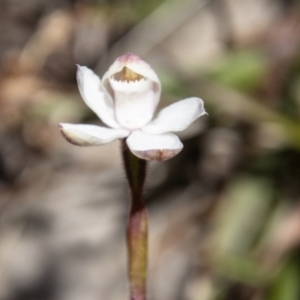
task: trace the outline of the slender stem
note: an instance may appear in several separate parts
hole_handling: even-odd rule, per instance
[[[122,140],[122,152],[124,165],[131,194],[131,206],[129,216],[127,231],[128,263],[128,272],[130,287],[130,300],[146,300],[146,283],[147,271],[148,231],[147,211],[144,203],[143,196],[144,184],[146,176],[146,169],[147,165],[145,160],[142,160],[132,154],[126,144],[125,140]]]

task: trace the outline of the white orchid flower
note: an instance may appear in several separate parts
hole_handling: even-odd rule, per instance
[[[60,130],[65,139],[76,146],[96,146],[108,143],[116,139],[127,138],[126,142],[132,153],[141,159],[162,161],[172,158],[182,150],[183,145],[177,136],[171,133],[184,130],[199,117],[206,114],[203,101],[199,98],[194,97],[179,101],[161,110],[157,117],[152,121],[154,113],[160,99],[161,87],[160,81],[153,69],[145,62],[137,56],[130,53],[117,58],[100,81],[99,77],[86,67],[78,66],[77,80],[80,93],[87,106],[110,128],[93,125],[73,124],[60,123]]]

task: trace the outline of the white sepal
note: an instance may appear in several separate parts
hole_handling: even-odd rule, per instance
[[[113,128],[119,128],[121,127],[115,119],[113,102],[110,96],[103,86],[100,79],[93,71],[86,67],[78,65],[77,74],[77,81],[79,90],[82,97],[84,101],[89,108],[94,111],[97,116],[107,125]]]
[[[122,129],[111,129],[94,125],[79,124],[77,125],[74,124],[60,123],[59,128],[62,135],[67,141],[75,145],[80,146],[97,146],[101,145],[106,144],[116,139],[128,137],[129,131]]]
[[[143,132],[139,130],[131,133],[127,140],[127,144],[133,154],[142,159],[148,160],[153,161],[151,160],[162,161],[167,160],[173,157],[179,153],[182,149],[183,145],[177,136],[173,134],[154,135]]]
[[[148,133],[155,134],[160,134],[168,132],[172,132],[183,131],[188,127],[198,118],[203,115],[207,114],[205,110],[203,101],[199,98],[193,97],[174,103],[163,109],[153,121],[143,127],[143,131]]]

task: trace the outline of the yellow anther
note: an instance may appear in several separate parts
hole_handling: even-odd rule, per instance
[[[130,69],[126,67],[124,67],[120,73],[117,79],[124,81],[138,81],[144,78],[143,76],[139,74],[134,72]]]

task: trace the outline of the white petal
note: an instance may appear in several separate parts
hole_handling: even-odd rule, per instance
[[[198,118],[203,115],[207,114],[205,110],[203,101],[199,98],[193,97],[175,103],[170,105],[162,110],[158,115],[158,117],[148,124],[143,127],[143,131],[148,133],[157,134],[180,131],[184,130],[188,127]]]
[[[154,135],[145,133],[139,130],[132,133],[130,135],[127,139],[127,144],[133,154],[140,158],[147,160],[151,160],[162,161],[172,158],[176,155],[182,150],[183,146],[181,142],[177,136],[173,134]]]
[[[110,83],[112,88],[114,92],[115,110],[116,119],[121,126],[125,128],[132,129],[137,129],[142,127],[146,124],[152,119],[156,106],[155,94],[152,88],[152,84],[150,80],[145,78],[137,81],[118,81],[110,77]]]
[[[128,54],[118,57],[105,74],[102,79],[103,84],[114,100],[115,102],[116,117],[119,123],[127,128],[134,129],[141,127],[148,123],[152,118],[160,98],[161,86],[160,81],[150,65],[145,62],[137,56],[129,52]],[[119,77],[124,68],[126,68],[141,76],[138,81],[129,81],[123,80],[118,84]],[[142,95],[140,87],[147,85],[147,90],[144,90]],[[138,91],[134,90],[138,87]]]
[[[60,131],[64,138],[69,142],[75,145],[80,146],[97,146],[108,143],[116,139],[121,138],[128,137],[129,131],[122,129],[114,129],[106,128],[94,125],[78,124],[80,125],[61,123],[59,125]]]
[[[121,127],[118,123],[115,118],[114,111],[114,107],[112,99],[103,86],[99,77],[91,70],[86,67],[78,66],[77,75],[77,80],[80,93],[87,106],[94,111],[101,120],[107,125],[114,128],[119,128]]]
[[[102,79],[104,85],[108,84],[108,79],[118,72],[122,71],[123,68],[126,67],[138,74],[139,74],[155,83],[157,87],[160,91],[160,81],[157,75],[150,65],[144,61],[139,57],[131,53],[129,53],[122,56],[118,57],[108,70],[104,75]]]

